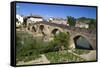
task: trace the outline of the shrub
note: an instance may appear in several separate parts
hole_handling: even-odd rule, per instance
[[[53,46],[56,46],[54,47],[60,49],[58,50],[63,50],[63,48],[66,49],[70,48],[69,47],[69,41],[70,37],[68,33],[61,32],[55,36],[53,42]]]

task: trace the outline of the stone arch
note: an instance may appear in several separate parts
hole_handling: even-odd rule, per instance
[[[45,25],[40,25],[39,28],[41,32],[43,32],[44,26]]]
[[[16,17],[16,22],[20,22],[19,21]]]
[[[93,48],[92,45],[90,41],[87,37],[84,36],[84,35],[76,35],[73,37],[73,40],[75,45],[75,48],[80,48],[80,49],[89,49],[89,50],[93,50]],[[78,45],[78,41],[79,39],[84,39],[84,42],[83,41],[79,43],[81,45]],[[87,44],[83,46],[83,44]],[[83,44],[82,43],[83,42]],[[84,42],[86,42],[84,43]]]
[[[35,32],[36,32],[36,27],[34,26],[32,26],[32,31]]]
[[[29,19],[27,19],[27,26],[31,26],[32,25],[32,21]]]
[[[69,31],[65,32],[69,35],[71,35]]]
[[[61,33],[61,30],[57,28],[53,29],[53,31],[52,29],[51,34],[55,35],[59,33],[60,31]]]
[[[25,18],[27,17],[23,18],[23,25],[27,26],[27,18]]]

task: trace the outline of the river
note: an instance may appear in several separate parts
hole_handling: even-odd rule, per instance
[[[76,48],[85,49],[92,50],[93,49],[88,41],[83,37],[79,37],[76,41]]]

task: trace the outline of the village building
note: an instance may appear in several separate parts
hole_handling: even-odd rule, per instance
[[[27,16],[27,22],[26,20],[27,24],[34,24],[34,23],[43,21],[43,17],[39,16]]]
[[[76,21],[75,27],[86,28],[86,29],[89,28],[89,24],[85,21],[81,22],[82,21]]]
[[[60,24],[67,25],[67,20],[62,18],[49,18],[48,21],[52,23]]]
[[[16,17],[16,27],[20,27],[23,22],[23,17],[22,16],[17,14]]]

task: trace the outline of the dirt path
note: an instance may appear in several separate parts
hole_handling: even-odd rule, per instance
[[[80,56],[85,59],[89,61],[90,60],[96,60],[96,51],[91,51],[90,53],[81,55]]]
[[[89,52],[91,53],[79,55],[75,53],[73,53],[73,52],[69,50],[69,52],[74,54],[75,55],[79,56],[79,57],[84,59],[88,61],[96,60],[96,51],[95,50],[91,51]]]
[[[16,65],[26,65],[39,64],[43,64],[50,63],[50,62],[43,53],[39,59],[38,59],[26,62],[20,62]]]

